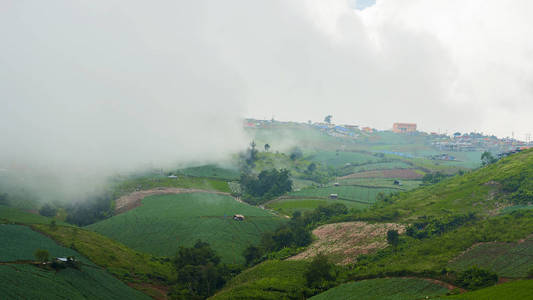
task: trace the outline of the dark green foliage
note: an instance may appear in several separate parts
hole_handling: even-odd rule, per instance
[[[190,248],[181,247],[173,260],[177,273],[177,283],[173,288],[171,294],[172,298],[179,299],[204,299],[212,294],[223,286],[227,280],[233,276],[236,270],[220,264],[220,258],[211,248],[209,244],[198,240],[194,246]]]
[[[330,263],[325,255],[320,253],[314,257],[304,275],[306,279],[307,286],[310,288],[321,288],[325,289],[331,285],[331,282],[335,280],[336,276],[333,269],[333,264]]]
[[[507,193],[510,193],[511,197],[511,201],[516,204],[527,204],[533,202],[533,180],[530,178],[533,178],[533,169],[529,169],[525,172],[522,172],[506,178],[501,182],[502,190]]]
[[[49,217],[53,217],[56,215],[57,211],[57,209],[47,203],[48,204],[44,204],[39,210],[39,214],[43,216]]]
[[[251,245],[245,249],[243,253],[244,258],[245,256],[246,261],[246,265],[251,265],[262,257],[263,253],[263,250],[259,247]]]
[[[329,124],[330,124],[332,119],[332,115],[328,115],[324,118],[324,122],[325,122]]]
[[[483,166],[494,163],[498,160],[490,153],[491,152],[486,151],[482,153],[481,157],[481,161]]]
[[[290,178],[290,172],[285,169],[279,170],[275,169],[261,171],[257,177],[250,174],[242,173],[240,183],[244,193],[244,200],[252,204],[260,204],[266,201],[274,198],[292,190],[292,181]]]
[[[301,159],[303,157],[303,153],[301,149],[297,147],[294,147],[290,152],[290,156],[289,156],[291,160],[296,161],[294,160]]]
[[[457,278],[455,283],[459,286],[469,290],[474,290],[479,289],[485,287],[491,286],[497,283],[498,279],[498,275],[489,271],[477,268],[476,266],[472,268],[458,274]]]
[[[450,176],[440,172],[436,172],[434,173],[429,173],[425,175],[424,176],[422,179],[424,185],[435,184],[439,182],[448,177]]]
[[[315,163],[312,163],[308,165],[307,170],[310,174],[311,173],[315,171],[317,167]]]
[[[41,262],[45,262],[49,260],[49,257],[50,255],[48,251],[43,249],[37,249],[34,253],[35,258],[39,261]]]
[[[427,238],[435,235],[439,235],[443,233],[454,229],[470,221],[476,220],[475,213],[470,213],[468,214],[454,215],[450,215],[436,218],[434,217],[429,218],[425,217],[421,219],[421,221],[415,223],[406,228],[406,234],[412,237],[419,239]]]
[[[387,240],[388,244],[394,247],[395,247],[398,245],[399,241],[399,234],[397,230],[388,230],[387,233]]]
[[[66,207],[67,215],[66,221],[72,224],[75,224],[79,226],[85,226],[107,218],[113,216],[112,203],[112,197],[108,194],[104,194],[88,198],[84,201],[73,204]]]

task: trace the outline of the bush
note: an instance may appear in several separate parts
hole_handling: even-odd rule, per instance
[[[327,257],[320,252],[311,262],[307,270],[304,274],[306,281],[308,287],[313,288],[325,288],[329,286],[330,282],[334,281],[336,276],[333,271],[333,265],[329,262]]]
[[[57,209],[53,207],[49,204],[45,204],[40,208],[39,213],[40,215],[48,217],[53,217],[56,215],[57,211]]]
[[[497,283],[498,279],[498,275],[489,271],[481,269],[476,267],[473,267],[463,272],[461,272],[457,275],[456,284],[461,287],[470,290],[475,290],[486,287],[491,286]]]
[[[47,250],[41,249],[37,249],[34,253],[35,258],[39,261],[41,262],[45,262],[49,260],[49,253]]]

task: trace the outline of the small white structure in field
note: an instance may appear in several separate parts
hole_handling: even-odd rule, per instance
[[[234,220],[239,221],[244,221],[245,217],[243,215],[239,214],[235,214],[233,217]]]
[[[175,175],[169,175],[168,178],[172,179],[176,179],[179,177]]]
[[[333,184],[335,185],[333,186],[338,187],[339,185],[339,183],[337,182]]]
[[[338,198],[338,194],[330,194],[330,199],[337,199]]]

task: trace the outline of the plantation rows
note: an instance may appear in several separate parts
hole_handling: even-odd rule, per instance
[[[29,227],[17,225],[0,224],[0,252],[0,261],[35,260],[34,253],[36,249],[43,249],[48,251],[52,257],[58,257],[75,256],[81,259],[81,257],[78,253],[71,249],[59,246],[54,241],[47,237],[30,229]]]
[[[441,286],[422,279],[408,278],[388,278],[384,279],[377,279],[365,280],[341,285],[309,299],[317,300],[328,299],[381,300],[392,300],[423,299],[427,297],[445,295],[449,290]]]
[[[152,299],[138,291],[132,289],[114,277],[102,270],[90,267],[82,267],[81,271],[70,268],[64,269],[58,272],[51,270],[47,270],[30,265],[0,265],[0,288],[2,299]]]
[[[378,193],[382,192],[387,194],[388,193],[395,191],[395,189],[383,188],[370,188],[354,186],[339,186],[337,187],[330,187],[311,189],[304,189],[299,191],[291,192],[288,196],[303,197],[309,197],[328,198],[332,194],[337,194],[339,199],[344,200],[350,200],[368,203],[374,203]]]
[[[475,266],[490,270],[504,277],[525,277],[529,270],[533,269],[533,238],[532,237],[521,243],[487,243],[479,245],[469,251],[450,264],[450,267],[459,270],[464,270],[470,267]]]
[[[352,201],[324,199],[281,199],[273,202],[271,202],[267,205],[269,209],[270,208],[288,215],[292,215],[293,212],[298,211],[304,212],[312,210],[320,206],[324,206],[335,203],[340,203],[346,205],[346,207],[356,209],[363,209],[368,207],[368,205],[361,203]]]
[[[258,243],[262,232],[275,230],[285,220],[259,208],[240,203],[230,197],[204,193],[191,193],[186,194],[152,196],[144,199],[142,206],[114,217],[89,226],[88,229],[93,230],[121,242],[134,249],[162,256],[173,256],[180,246],[192,246],[198,239],[210,243],[225,263],[243,263],[242,251],[251,243]],[[245,216],[245,221],[236,221],[231,218],[235,214],[241,214]]]

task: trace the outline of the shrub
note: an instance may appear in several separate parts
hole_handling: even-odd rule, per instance
[[[491,286],[497,283],[498,279],[498,275],[489,271],[481,269],[476,267],[473,267],[460,273],[457,275],[456,284],[464,289],[474,290],[486,287]]]

